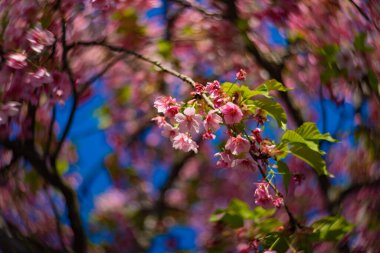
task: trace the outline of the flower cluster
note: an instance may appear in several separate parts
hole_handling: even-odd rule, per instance
[[[269,157],[273,157],[279,152],[271,141],[262,137],[262,131],[259,126],[249,132],[246,128],[246,123],[250,120],[255,120],[258,126],[262,125],[265,121],[263,114],[260,110],[250,110],[245,101],[236,94],[229,94],[227,89],[216,80],[205,85],[195,83],[195,90],[190,94],[196,98],[180,104],[174,97],[159,97],[155,100],[154,105],[160,115],[153,119],[162,130],[162,135],[169,138],[171,140],[173,148],[187,152],[191,151],[198,152],[199,146],[196,140],[200,139],[201,134],[204,140],[208,140],[217,138],[215,134],[223,124],[226,127],[228,138],[226,143],[220,152],[216,153],[214,157],[218,157],[217,167],[246,169],[252,171],[256,171],[259,166],[267,166]],[[255,194],[256,204],[263,205],[270,202],[277,207],[282,206],[283,202],[282,198],[278,197],[274,197],[270,195],[266,185],[259,184]],[[245,80],[246,72],[241,69],[236,76],[238,80]]]
[[[275,207],[279,208],[284,205],[283,198],[280,196],[274,196],[270,193],[269,188],[269,183],[265,182],[260,182],[262,183],[257,183],[257,187],[254,194],[255,202],[255,204],[264,206],[269,204],[273,204]]]

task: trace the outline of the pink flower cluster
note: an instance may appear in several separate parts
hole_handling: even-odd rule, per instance
[[[197,153],[199,146],[193,139],[194,136],[203,132],[202,137],[207,140],[215,139],[215,133],[223,122],[228,125],[239,124],[242,120],[244,115],[241,108],[236,104],[230,101],[226,93],[224,93],[218,81],[213,81],[204,86],[197,82],[195,92],[191,92],[194,97],[203,93],[208,95],[213,101],[213,107],[208,110],[204,110],[204,105],[198,102],[194,102],[181,105],[177,102],[175,98],[170,97],[159,97],[155,100],[154,105],[158,112],[163,115],[154,118],[160,128],[162,128],[162,134],[170,139],[173,143],[174,148],[187,152],[191,150]],[[237,155],[241,150],[239,142],[230,145],[235,145],[234,149],[236,149],[233,154]],[[249,141],[245,140],[245,152],[249,152]]]
[[[251,171],[256,171],[257,167],[268,163],[268,159],[275,156],[278,152],[275,145],[271,141],[262,138],[260,128],[253,129],[249,135],[242,127],[246,120],[253,119],[260,125],[266,120],[260,117],[260,112],[253,112],[246,109],[244,102],[235,97],[228,95],[222,88],[218,81],[209,82],[204,86],[198,83],[194,85],[195,90],[190,94],[196,98],[184,103],[178,103],[176,99],[172,97],[159,97],[155,100],[154,105],[160,115],[153,119],[162,130],[162,135],[167,137],[171,140],[173,148],[187,152],[192,151],[198,153],[199,146],[195,140],[202,134],[203,139],[208,140],[216,138],[215,132],[223,125],[227,128],[228,138],[226,143],[222,150],[214,155],[218,158],[217,167],[245,169]],[[256,204],[263,205],[270,203],[277,207],[281,207],[284,200],[280,197],[274,197],[269,193],[268,184],[260,183],[255,193],[255,200]],[[245,80],[246,74],[245,70],[240,70],[235,77],[239,80]],[[201,99],[206,96],[207,99]]]
[[[284,203],[283,198],[280,196],[273,196],[269,191],[269,183],[265,182],[261,182],[263,183],[257,183],[257,187],[254,194],[255,202],[255,204],[263,206],[265,206],[269,204],[271,204],[278,208],[280,208]]]

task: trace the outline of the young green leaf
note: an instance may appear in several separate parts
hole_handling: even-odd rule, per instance
[[[285,112],[282,106],[277,102],[271,99],[263,98],[262,99],[254,100],[253,103],[256,107],[261,109],[266,112],[271,116],[277,121],[278,125],[281,129],[286,130],[287,126],[287,117]]]
[[[282,174],[283,183],[285,187],[286,195],[288,192],[288,188],[291,177],[291,174],[288,167],[286,163],[280,160],[278,161],[277,162],[278,167],[278,171],[281,175]]]
[[[329,175],[328,171],[327,170],[325,161],[322,158],[320,153],[312,150],[306,146],[304,145],[295,145],[290,148],[290,152],[295,156],[301,159],[312,167],[316,171],[318,175]]]
[[[312,224],[312,228],[314,229],[313,234],[318,240],[330,241],[337,242],[341,240],[347,233],[351,232],[354,227],[353,225],[348,222],[341,216],[329,216],[321,219],[317,221]]]

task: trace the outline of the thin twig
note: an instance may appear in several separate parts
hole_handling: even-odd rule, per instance
[[[121,54],[113,59],[101,70],[97,73],[91,77],[86,81],[84,83],[77,85],[81,88],[78,91],[78,96],[80,97],[88,88],[91,84],[101,77],[111,68],[118,62],[126,56],[125,54]]]

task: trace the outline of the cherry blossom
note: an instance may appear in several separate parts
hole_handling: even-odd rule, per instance
[[[32,50],[33,50],[38,53],[41,53],[46,46],[51,46],[54,42],[55,39],[53,33],[47,30],[43,30],[37,27],[29,31],[27,36],[27,40],[30,42]]]
[[[157,110],[159,113],[163,113],[166,116],[171,118],[175,116],[178,112],[179,111],[179,107],[176,102],[176,99],[169,96],[170,97],[159,97],[155,100],[154,105],[154,106]]]
[[[216,138],[216,135],[214,134],[210,131],[206,131],[202,136],[203,139],[207,140],[211,140]]]
[[[179,130],[182,132],[187,132],[191,133],[196,132],[194,133],[199,133],[202,120],[202,116],[198,114],[196,114],[195,109],[192,107],[187,107],[184,111],[184,113],[179,113],[175,115],[175,119],[179,124]]]
[[[176,136],[178,135],[179,130],[168,123],[165,123],[161,126],[162,130],[162,135],[171,139],[172,139]]]
[[[191,150],[195,152],[196,154],[198,151],[198,147],[199,147],[191,138],[188,134],[183,133],[179,133],[178,135],[173,138],[173,148],[181,150],[185,152],[189,152]]]
[[[227,150],[230,150],[233,155],[238,155],[242,153],[246,153],[250,150],[250,146],[251,146],[249,141],[241,136],[242,135],[239,135],[235,137],[231,136],[228,140],[225,146],[226,151]]]
[[[215,157],[219,157],[219,159],[216,164],[218,167],[223,168],[227,168],[232,166],[233,158],[234,160],[232,153],[228,151],[222,151],[224,152],[219,152],[215,154]]]
[[[226,124],[230,125],[240,123],[243,117],[243,114],[240,108],[235,104],[231,102],[228,102],[228,103],[221,107],[220,108],[220,109],[222,113]]]
[[[244,81],[246,78],[247,77],[247,73],[244,69],[240,69],[237,73],[236,75],[236,79],[242,81]]]
[[[50,73],[44,68],[38,68],[35,73],[30,73],[31,82],[35,87],[39,87],[44,84],[48,84],[52,82],[53,80],[53,79]]]
[[[27,56],[25,52],[20,52],[22,53],[12,53],[7,56],[7,60],[6,62],[7,66],[8,66],[14,69],[19,70],[25,68],[27,65]]]
[[[222,124],[222,118],[217,114],[217,110],[210,110],[207,115],[204,121],[204,125],[205,129],[209,129],[214,132],[215,131],[216,131],[220,128],[220,124]]]
[[[272,203],[273,196],[269,193],[269,184],[265,182],[261,183],[257,183],[256,185],[257,187],[254,193],[255,204],[263,206],[268,204],[271,203]]]
[[[284,201],[282,197],[274,197],[272,201],[273,205],[277,208],[279,208],[283,206],[284,205]]]
[[[251,170],[255,170],[257,165],[256,166],[256,162],[249,156],[245,158],[242,158],[233,160],[232,164],[231,165],[232,168],[243,169]]]

